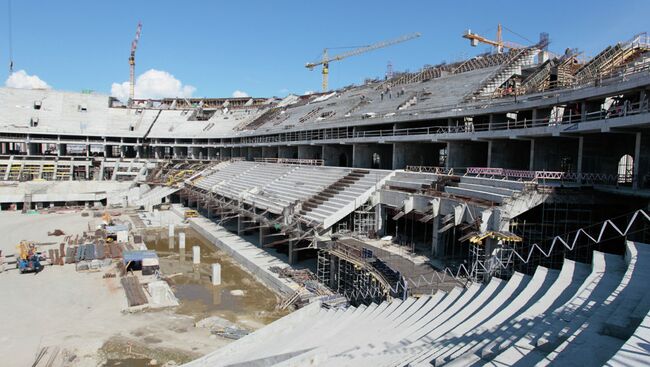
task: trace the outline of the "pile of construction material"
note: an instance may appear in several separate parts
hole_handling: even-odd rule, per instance
[[[285,309],[292,305],[298,308],[302,307],[316,300],[322,300],[322,298],[330,297],[334,295],[331,290],[319,282],[314,274],[309,269],[295,269],[289,266],[283,268],[281,267],[273,266],[268,269],[277,274],[282,278],[289,278],[299,285],[300,285],[300,289],[288,296],[279,306],[280,309]]]

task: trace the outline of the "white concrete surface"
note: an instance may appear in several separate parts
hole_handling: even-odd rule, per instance
[[[345,311],[309,309],[279,320],[270,326],[189,364],[193,366],[227,365],[274,366],[449,366],[485,365],[499,366],[516,365],[526,366],[555,364],[564,366],[603,365],[627,366],[646,365],[650,355],[647,345],[647,319],[636,315],[647,315],[650,308],[650,297],[646,297],[650,245],[628,242],[625,260],[620,256],[595,252],[591,272],[585,271],[586,265],[567,260],[560,272],[539,267],[533,277],[517,273],[507,281],[496,279],[485,285],[474,284],[465,289],[454,289],[448,294],[440,294],[399,302],[350,308]],[[635,324],[634,328],[622,328],[629,334],[623,338],[606,335],[603,330],[611,321],[625,325]],[[309,314],[308,321],[296,314]]]

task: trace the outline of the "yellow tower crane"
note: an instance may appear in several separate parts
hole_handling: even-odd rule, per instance
[[[420,37],[421,33],[414,33],[412,34],[405,35],[395,39],[379,42],[371,45],[365,46],[330,57],[328,53],[328,49],[326,47],[323,51],[322,59],[316,62],[310,63],[306,63],[305,67],[312,71],[317,66],[322,65],[322,88],[323,92],[328,92],[328,85],[329,63],[335,61],[339,61],[343,59],[365,53],[377,49],[386,47]]]
[[[476,47],[480,43],[484,43],[495,47],[496,51],[499,53],[503,52],[504,48],[511,49],[519,49],[527,47],[511,42],[503,41],[502,36],[502,25],[498,23],[497,29],[496,40],[491,40],[478,34],[472,32],[468,29],[462,37],[470,40],[470,46]]]
[[[129,99],[128,103],[130,106],[133,102],[134,97],[135,81],[135,54],[140,36],[142,28],[142,24],[143,23],[139,22],[136,30],[136,34],[132,42],[129,60],[130,70],[130,84]]]

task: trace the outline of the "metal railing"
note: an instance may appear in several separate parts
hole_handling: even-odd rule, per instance
[[[324,164],[324,159],[303,159],[281,158],[254,158],[255,162],[267,163],[288,164],[300,165],[323,166]]]
[[[412,128],[367,130],[361,131],[352,131],[346,128],[323,130],[317,130],[283,133],[277,135],[267,136],[243,137],[238,144],[258,144],[326,140],[356,139],[429,135],[452,134],[470,133],[488,131],[499,131],[518,130],[530,128],[556,126],[568,124],[573,124],[617,118],[646,113],[650,112],[647,101],[642,101],[631,103],[627,102],[609,109],[577,114],[563,114],[537,119],[510,120],[488,123],[480,123],[466,122],[461,125],[451,126],[436,126]]]

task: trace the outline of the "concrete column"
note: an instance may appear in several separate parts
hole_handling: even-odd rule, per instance
[[[173,237],[174,235],[174,226],[173,224],[169,224],[168,229],[168,235],[169,237]]]
[[[242,220],[242,216],[240,213],[237,217],[237,232],[238,236],[241,236],[242,229],[243,225]]]
[[[432,219],[433,224],[432,227],[432,242],[431,253],[432,257],[439,257],[443,256],[443,250],[441,241],[439,240],[440,236],[438,232],[439,230],[440,217],[437,216]]]
[[[537,109],[533,109],[532,112],[532,122],[533,126],[535,124],[537,119],[538,111]]]
[[[492,130],[493,122],[494,115],[493,114],[489,114],[488,129],[491,130]]]
[[[487,166],[488,168],[492,167],[492,157],[493,141],[491,140],[488,141],[487,161]],[[491,114],[490,116],[492,116]]]
[[[577,183],[580,184],[582,181],[580,177],[581,172],[582,174],[583,154],[584,138],[585,137],[581,136],[578,139],[578,149],[577,164],[576,171],[578,175]]]
[[[639,189],[639,182],[641,154],[641,149],[642,133],[638,131],[635,135],[635,145],[633,165],[633,189]]]
[[[587,115],[587,102],[585,101],[584,100],[581,104],[581,121],[586,121]]]
[[[383,224],[385,220],[384,216],[385,214],[385,209],[382,208],[382,205],[376,205],[375,208],[375,229],[374,227],[375,233],[379,236],[383,236],[384,234],[384,226]]]
[[[265,228],[260,226],[262,225],[260,223],[259,232],[259,247],[264,247],[264,242]]]
[[[198,246],[193,246],[193,264],[200,264],[200,247]]]
[[[212,284],[213,286],[220,285],[221,283],[221,268],[220,264],[216,263],[215,263],[213,264],[212,265]]]
[[[185,232],[179,232],[179,248],[185,248],[186,241],[186,237]]]
[[[535,141],[536,140],[532,139],[530,141],[530,146],[529,165],[529,170],[532,171],[534,170],[534,161],[535,145]]]
[[[291,265],[295,263],[294,250],[294,241],[289,241],[288,246],[288,263]]]

